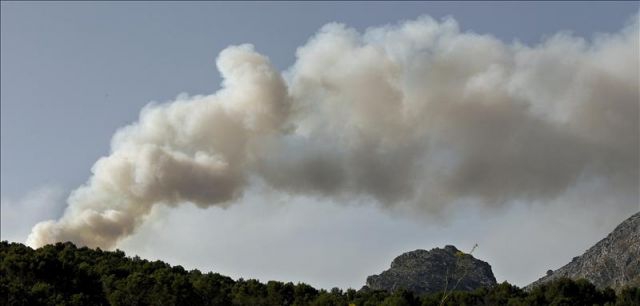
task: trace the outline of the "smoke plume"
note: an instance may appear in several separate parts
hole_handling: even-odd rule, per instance
[[[71,193],[65,213],[59,220],[37,223],[26,242],[32,246],[68,240],[84,245],[110,248],[137,229],[155,205],[229,205],[242,195],[251,178],[259,179],[280,192],[335,198],[364,197],[390,208],[407,208],[427,214],[437,214],[454,205],[481,205],[490,209],[516,202],[543,203],[557,198],[580,184],[598,182],[612,193],[638,202],[639,164],[639,27],[637,18],[616,34],[602,34],[588,40],[561,32],[534,46],[503,42],[491,36],[460,31],[454,19],[439,21],[424,16],[416,20],[366,30],[363,34],[341,24],[328,24],[298,50],[296,63],[282,75],[250,45],[233,46],[221,51],[216,64],[224,80],[220,91],[208,96],[181,97],[171,103],[146,105],[137,123],[120,129],[112,139],[110,155],[95,162],[89,182]]]

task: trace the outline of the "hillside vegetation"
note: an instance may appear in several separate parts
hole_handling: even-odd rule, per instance
[[[418,296],[404,289],[392,292],[376,290],[333,289],[329,291],[316,289],[304,283],[296,284],[270,281],[265,284],[255,280],[237,280],[215,273],[202,273],[197,270],[188,271],[180,266],[171,266],[167,263],[127,257],[122,251],[103,251],[99,249],[79,248],[69,242],[50,245],[34,250],[22,244],[3,241],[0,245],[0,305],[7,305],[440,305],[442,292]],[[558,279],[527,291],[506,283],[467,292],[454,292],[444,305],[640,305],[640,288],[626,288],[617,295],[612,289],[600,290],[586,280]]]

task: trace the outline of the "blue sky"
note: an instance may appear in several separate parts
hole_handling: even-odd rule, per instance
[[[219,90],[221,79],[214,63],[218,53],[231,44],[251,43],[282,72],[295,63],[297,48],[304,45],[324,24],[338,21],[361,32],[369,28],[428,15],[438,20],[448,16],[455,18],[463,32],[489,34],[508,44],[517,41],[533,47],[557,32],[566,31],[588,39],[599,33],[618,32],[638,13],[638,2],[499,2],[335,2],[325,3],[303,2],[217,3],[197,2],[27,2],[2,2],[1,21],[1,191],[3,210],[2,239],[24,240],[31,226],[42,219],[60,217],[67,193],[86,182],[95,160],[108,154],[111,137],[117,129],[137,120],[140,109],[151,101],[164,102],[172,100],[180,93],[209,94]],[[447,225],[439,226],[381,213],[374,207],[350,206],[345,212],[329,204],[319,204],[317,199],[293,198],[290,205],[278,206],[278,214],[255,209],[256,196],[252,195],[230,210],[186,208],[172,214],[164,208],[155,213],[163,217],[144,225],[135,237],[123,242],[121,247],[130,252],[167,260],[171,263],[219,271],[235,276],[299,280],[322,286],[358,286],[366,276],[386,267],[395,254],[414,248],[427,248],[455,242],[471,245],[478,239],[461,234],[470,223],[479,232],[494,236],[501,226],[523,223],[529,213],[544,219],[567,231],[555,243],[531,244],[531,249],[563,245],[564,249],[531,268],[516,271],[493,265],[498,278],[512,280],[521,285],[535,279],[532,270],[546,271],[546,267],[561,264],[597,240],[619,222],[629,207],[606,216],[588,229],[574,227],[585,220],[597,220],[583,212],[584,219],[556,220],[548,210],[518,206],[501,212],[503,218],[484,216],[493,222],[478,220],[475,212],[468,212]],[[246,246],[266,239],[255,231],[268,233],[281,251],[267,251],[262,261],[246,254],[260,250]],[[298,255],[317,261],[328,258],[326,264],[304,273],[305,261],[287,267],[296,260],[282,255],[300,248],[312,250]],[[209,243],[180,241],[181,237],[197,235],[192,229],[201,226],[218,242]],[[504,261],[498,251],[483,250],[490,242],[480,243],[480,255]],[[325,224],[321,218],[336,215],[341,215],[336,222],[350,226]],[[290,227],[283,227],[281,213],[289,213]],[[175,251],[176,247],[193,249],[191,257]],[[329,256],[339,247],[347,254],[344,258]],[[307,242],[334,240],[334,243],[317,242],[314,250]],[[536,223],[524,225],[522,232],[536,228]],[[580,237],[571,242],[562,241],[573,236]],[[233,230],[235,235],[220,235]],[[160,231],[161,227],[176,230]]]

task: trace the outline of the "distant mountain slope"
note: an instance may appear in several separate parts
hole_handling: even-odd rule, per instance
[[[530,284],[528,288],[562,277],[567,277],[573,279],[585,278],[600,288],[610,287],[618,291],[625,286],[640,287],[640,211],[624,221],[613,230],[608,236],[597,243],[582,255],[575,258],[569,263],[548,275]]]
[[[488,287],[496,284],[496,280],[488,263],[474,258],[470,255],[463,253],[453,246],[449,245],[442,249],[436,248],[429,251],[423,250],[417,250],[405,253],[395,258],[391,264],[390,269],[383,272],[379,275],[372,275],[367,278],[367,285],[368,289],[393,291],[399,289],[406,289],[418,294],[431,293],[444,290],[446,285],[449,291],[454,287],[458,279],[461,279],[455,290],[470,291],[480,287]]]

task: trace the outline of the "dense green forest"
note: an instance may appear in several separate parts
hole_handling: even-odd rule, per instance
[[[127,257],[122,251],[103,251],[99,249],[78,248],[71,243],[59,243],[34,250],[22,244],[3,241],[0,245],[0,305],[7,305],[440,305],[442,293],[420,296],[401,290],[394,292],[359,290],[349,289],[345,291],[335,288],[329,291],[316,289],[304,283],[295,284],[271,281],[264,284],[256,280],[237,280],[215,273],[202,273],[197,270],[188,271],[180,266],[171,266],[167,263]],[[563,279],[535,288],[530,293],[505,282],[492,288],[485,288],[470,292],[454,292],[446,301],[446,305],[640,305],[640,288],[628,288],[617,294],[611,289],[599,290],[587,281]]]

